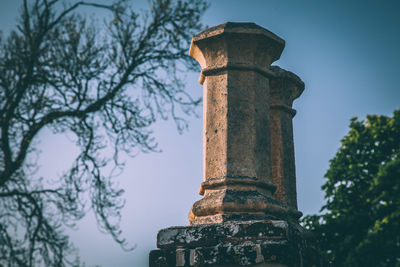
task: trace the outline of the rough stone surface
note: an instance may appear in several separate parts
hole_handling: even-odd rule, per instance
[[[151,251],[149,261],[151,267],[201,266],[228,267],[250,266],[259,267],[302,267],[323,266],[305,231],[297,222],[302,213],[297,210],[296,182],[292,119],[296,112],[292,107],[292,102],[304,91],[304,83],[296,75],[277,66],[270,66],[272,62],[280,58],[285,42],[274,34],[253,23],[226,23],[208,29],[193,38],[189,54],[201,64],[202,70],[199,81],[204,87],[204,130],[203,135],[204,163],[204,178],[199,193],[204,197],[192,205],[189,217],[190,226],[172,227],[160,230],[157,237],[157,250]]]
[[[278,202],[273,199],[272,195],[276,187],[272,182],[271,166],[270,121],[270,79],[275,77],[274,73],[269,70],[271,63],[279,58],[284,46],[284,41],[277,36],[253,23],[226,23],[206,30],[193,38],[190,53],[202,66],[201,82],[204,86],[204,182],[201,186],[200,193],[205,197],[194,204],[189,216],[190,224],[219,223],[235,218],[240,220],[261,219],[280,219],[290,217],[297,219],[300,215],[296,210],[287,206],[285,202]]]
[[[303,266],[319,266],[318,257],[315,253],[314,248],[309,245],[307,240],[303,235],[302,228],[295,224],[289,223],[286,221],[272,221],[251,221],[236,223],[231,223],[198,225],[182,227],[173,227],[161,230],[158,234],[157,241],[157,245],[160,250],[155,250],[150,253],[150,267],[185,266],[288,266],[292,267]]]
[[[296,177],[295,170],[295,161],[292,119],[296,113],[292,106],[293,101],[300,96],[304,89],[304,84],[298,76],[277,66],[271,66],[270,70],[274,73],[274,77],[270,79],[270,122],[271,144],[271,160],[272,182],[278,187],[274,194],[274,198],[284,204],[285,204],[293,209],[297,210]]]

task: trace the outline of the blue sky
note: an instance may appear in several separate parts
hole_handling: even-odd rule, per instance
[[[214,0],[203,18],[205,24],[212,26],[228,21],[243,22],[254,22],[268,29],[286,40],[286,47],[279,61],[274,63],[295,73],[302,78],[306,85],[303,95],[295,101],[294,107],[298,112],[294,120],[294,132],[299,210],[306,214],[317,213],[324,203],[323,194],[320,188],[324,181],[323,177],[332,158],[340,145],[340,139],[347,133],[350,117],[364,118],[366,114],[381,114],[390,115],[394,109],[400,108],[399,68],[400,56],[400,2],[395,0],[390,1],[366,0],[360,1],[296,0]],[[157,230],[174,225],[188,225],[187,214],[193,202],[200,198],[197,193],[202,179],[202,112],[199,108],[199,118],[190,118],[190,129],[179,136],[173,122],[159,122],[154,127],[155,134],[163,153],[139,154],[136,158],[128,160],[124,173],[119,178],[120,184],[125,190],[126,205],[123,211],[122,226],[125,237],[138,248],[130,253],[121,251],[111,238],[98,232],[93,218],[90,214],[80,223],[78,231],[71,231],[72,239],[80,250],[82,259],[90,266],[99,265],[106,267],[117,266],[147,266],[147,256],[150,249],[155,249]],[[39,138],[42,151],[40,162],[42,176],[50,176],[59,173],[68,166],[76,152],[65,137],[43,132]],[[0,0],[0,27],[6,30],[13,26],[20,0]],[[199,73],[191,73],[186,76],[187,90],[197,96],[202,96],[202,86],[197,83]],[[132,6],[146,7],[146,1],[132,1]]]

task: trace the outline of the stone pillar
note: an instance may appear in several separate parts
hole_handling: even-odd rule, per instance
[[[284,46],[284,40],[265,29],[253,23],[226,23],[208,29],[193,38],[190,53],[201,65],[200,83],[204,85],[204,179],[200,189],[202,199],[194,203],[189,215],[190,226],[172,227],[160,230],[157,237],[157,250],[150,251],[150,267],[195,266],[231,267],[246,266],[269,267],[298,267],[319,266],[317,256],[304,235],[304,231],[297,221],[301,214],[297,212],[292,122],[294,112],[291,108],[293,100],[301,94],[305,86],[298,77],[277,67],[270,67],[271,63],[279,58]]]
[[[304,84],[298,76],[277,66],[273,66],[269,69],[275,74],[274,78],[270,79],[270,122],[271,144],[271,161],[272,183],[278,187],[274,194],[275,199],[293,209],[297,210],[296,176],[295,169],[295,161],[292,120],[296,113],[292,106],[293,101],[300,96],[304,89]]]
[[[288,216],[299,216],[292,210],[288,209],[273,199],[272,195],[276,188],[272,181],[271,171],[270,116],[269,100],[270,96],[270,82],[274,75],[269,69],[272,62],[280,58],[285,42],[281,38],[253,23],[227,23],[209,29],[193,38],[189,54],[199,62],[202,68],[200,80],[204,87],[204,133],[203,138],[204,152],[204,181],[201,185],[200,192],[204,197],[193,205],[189,218],[190,224],[221,223],[227,221],[241,221],[245,220],[286,218]]]

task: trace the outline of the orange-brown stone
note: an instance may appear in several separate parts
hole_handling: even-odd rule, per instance
[[[172,227],[160,230],[157,237],[157,250],[150,251],[149,267],[237,267],[241,266],[274,267],[285,267],[322,266],[315,249],[297,220],[301,213],[297,211],[296,184],[292,121],[295,112],[292,108],[293,100],[300,96],[304,88],[304,83],[292,73],[270,64],[279,58],[285,42],[275,35],[253,23],[225,23],[202,32],[193,38],[190,53],[201,65],[202,69],[199,81],[204,85],[204,178],[200,188],[202,199],[193,204],[189,217],[190,226]]]
[[[292,119],[297,112],[292,108],[293,101],[300,96],[304,89],[304,84],[298,76],[277,66],[273,66],[269,69],[275,74],[274,78],[270,79],[270,122],[271,144],[271,160],[272,182],[278,187],[274,194],[274,198],[279,201],[292,208],[297,210],[296,176],[295,169],[295,161]]]
[[[270,64],[279,58],[285,44],[283,39],[253,23],[226,23],[207,30],[194,37],[191,44],[190,55],[198,61],[202,68],[200,81],[204,86],[204,133],[203,137],[204,153],[204,181],[201,186],[200,193],[204,197],[193,205],[189,218],[190,224],[217,223],[234,220],[273,219],[299,216],[295,209],[291,209],[272,198],[276,187],[273,183],[271,167],[270,94],[270,85],[275,76],[274,72],[270,71]]]

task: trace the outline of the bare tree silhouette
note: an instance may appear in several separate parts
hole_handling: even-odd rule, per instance
[[[64,231],[84,216],[87,210],[85,203],[88,197],[90,207],[94,211],[100,229],[109,233],[123,248],[128,249],[126,240],[122,237],[119,225],[120,211],[124,204],[121,196],[123,191],[113,183],[113,172],[109,175],[104,168],[120,170],[124,167],[118,156],[122,152],[133,156],[136,151],[156,151],[156,143],[149,128],[157,119],[172,118],[177,124],[179,130],[186,126],[185,121],[180,114],[192,114],[200,101],[192,98],[185,90],[179,75],[180,71],[193,70],[197,65],[187,56],[190,38],[202,28],[200,17],[208,6],[203,0],[184,1],[154,0],[148,12],[137,13],[123,0],[104,5],[78,0],[72,4],[63,3],[59,0],[23,0],[17,28],[5,38],[0,35],[0,233],[0,265],[13,266],[61,266],[76,265],[73,259],[73,247]],[[50,183],[34,174],[38,167],[32,156],[39,153],[34,141],[42,129],[50,129],[55,133],[73,133],[80,151],[71,168],[54,183]],[[88,20],[80,11],[83,6],[108,10],[111,18],[105,20],[103,26],[95,21]],[[112,145],[114,152],[110,158],[101,153],[107,146],[107,142]]]

